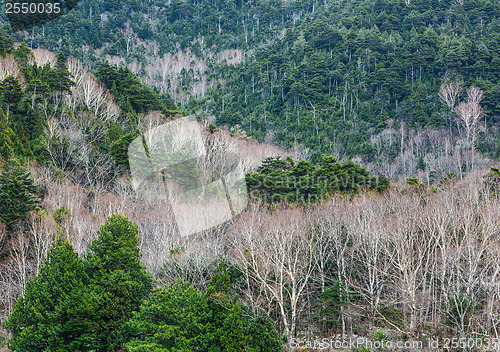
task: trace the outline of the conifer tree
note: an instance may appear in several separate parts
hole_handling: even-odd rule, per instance
[[[0,161],[6,161],[13,156],[12,137],[15,137],[13,131],[7,125],[7,121],[6,121],[2,111],[0,108]]]
[[[101,227],[98,233],[98,238],[89,245],[90,252],[85,262],[95,307],[93,318],[96,324],[93,346],[96,351],[112,351],[118,349],[125,341],[124,327],[134,311],[138,310],[142,300],[151,292],[153,281],[140,261],[138,227],[131,222],[126,217],[115,214],[109,217]]]
[[[25,169],[15,165],[12,161],[0,175],[0,220],[6,225],[9,230],[14,230],[19,221],[26,219],[30,211],[34,210],[40,202],[41,190],[39,186],[35,185],[30,173]]]
[[[24,295],[17,300],[13,313],[9,316],[6,326],[12,333],[12,337],[9,343],[9,348],[19,352],[57,351],[62,352],[88,351],[92,350],[89,332],[93,330],[93,324],[88,313],[91,309],[88,292],[85,285],[86,275],[83,269],[83,262],[73,250],[71,243],[58,239],[50,251],[37,277],[28,282]]]
[[[426,164],[422,156],[420,156],[418,162],[418,163],[417,169],[419,170],[423,170],[421,171],[425,170],[426,166]]]
[[[71,75],[68,69],[66,61],[66,57],[60,52],[57,56],[57,63],[55,68],[57,74],[55,78],[54,86],[54,90],[61,92],[67,92],[71,94],[71,87],[76,84],[71,80]]]
[[[23,91],[21,86],[19,80],[11,76],[7,76],[1,84],[1,92],[7,105],[7,120],[8,122],[10,107],[13,104],[17,104],[21,100]]]
[[[135,313],[127,326],[132,335],[130,342],[126,346],[129,352],[169,351],[188,352],[194,351],[215,352],[238,352],[242,351],[259,352],[282,352],[282,344],[275,328],[269,320],[259,316],[255,317],[242,306],[237,303],[237,299],[229,294],[230,288],[230,276],[227,271],[226,264],[222,262],[204,294],[188,283],[180,281],[166,288],[158,288],[153,294],[149,300],[142,305],[139,312]]]
[[[7,35],[6,37],[6,33],[2,31],[1,33],[0,31],[0,56],[5,56],[11,52],[13,48],[13,40]]]

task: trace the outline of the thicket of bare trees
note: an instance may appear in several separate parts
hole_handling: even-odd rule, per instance
[[[96,79],[79,60],[70,57],[67,61],[69,71],[75,84],[71,89],[71,94],[65,93],[56,93],[38,103],[38,109],[44,114],[47,121],[45,135],[42,144],[47,156],[54,166],[60,169],[74,181],[82,185],[94,187],[97,192],[104,191],[113,179],[114,175],[117,170],[114,161],[110,155],[99,150],[96,146],[105,139],[110,123],[115,123],[120,115],[120,110],[103,84]]]
[[[62,174],[50,165],[34,166],[31,170],[37,184],[44,184],[48,189],[42,205],[44,210],[33,214],[27,221],[25,233],[15,238],[9,237],[4,228],[0,226],[0,321],[10,312],[17,297],[22,294],[25,283],[37,273],[54,238],[61,236],[69,240],[78,254],[85,255],[88,245],[96,236],[99,227],[113,212],[124,215],[139,225],[142,259],[149,272],[161,283],[166,285],[176,281],[177,277],[190,281],[198,287],[206,287],[224,254],[225,246],[221,234],[227,230],[227,224],[204,232],[198,236],[190,237],[187,241],[180,236],[169,199],[162,197],[141,197],[133,190],[129,176],[125,174],[111,183],[103,164],[113,168],[114,164],[105,160],[97,162],[83,158],[95,158],[95,152],[84,148],[100,140],[104,132],[103,126],[89,113],[85,116],[59,115],[49,120],[47,130],[47,151],[52,162],[66,173]],[[208,156],[204,156],[201,161],[218,164],[221,172],[225,173],[228,160],[224,156],[236,150],[246,170],[259,164],[266,156],[279,154],[276,147],[262,145],[233,138],[226,132],[211,134],[203,133],[204,142],[211,145]],[[141,123],[145,129],[166,122],[159,112],[140,117]],[[86,172],[74,172],[72,168],[81,169]],[[106,187],[99,187],[99,182],[106,182]]]
[[[426,184],[431,184],[434,180],[443,178],[449,173],[453,173],[459,177],[463,177],[472,169],[484,167],[487,162],[485,158],[479,153],[475,149],[479,133],[485,131],[485,121],[481,121],[481,117],[485,117],[480,104],[484,94],[479,88],[472,86],[464,90],[460,82],[449,82],[441,85],[438,95],[442,102],[450,109],[441,113],[448,123],[448,127],[422,128],[418,127],[408,128],[403,121],[398,128],[394,127],[394,121],[389,120],[388,125],[383,131],[370,137],[370,141],[374,154],[374,161],[367,164],[368,168],[382,173],[392,180],[403,180],[408,177],[417,177]],[[486,134],[481,134],[485,138],[481,142],[487,145],[493,145],[497,144]],[[419,159],[424,162],[425,167],[419,171]]]
[[[386,328],[405,336],[422,337],[424,332],[445,333],[460,337],[498,337],[498,305],[500,268],[498,259],[500,214],[500,199],[491,196],[483,187],[482,172],[476,172],[462,181],[444,186],[436,193],[414,189],[392,190],[381,196],[369,193],[363,194],[351,201],[343,198],[335,198],[313,209],[278,209],[271,211],[266,206],[255,204],[232,227],[226,237],[230,245],[229,258],[243,271],[246,282],[243,292],[247,303],[260,308],[275,317],[283,331],[291,334],[303,332],[321,333],[321,320],[311,323],[310,318],[316,308],[311,302],[335,282],[340,284],[344,305],[337,307],[338,321],[329,327],[334,331],[346,334],[359,331],[374,325]]]
[[[33,59],[36,64],[40,67],[45,66],[47,63],[50,67],[54,68],[57,63],[57,58],[55,54],[47,49],[38,48],[32,50],[33,54]]]
[[[0,57],[0,81],[3,81],[6,77],[11,76],[12,76],[18,79],[22,83],[24,82],[24,78],[20,69],[12,54],[9,54],[4,57]]]

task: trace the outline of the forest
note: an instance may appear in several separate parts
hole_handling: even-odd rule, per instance
[[[7,16],[0,1],[0,351],[150,351],[263,352],[335,350],[366,352],[398,350],[396,343],[422,343],[418,351],[497,351],[500,332],[500,243],[498,232],[500,223],[499,56],[500,3],[489,0],[365,0],[361,1],[197,0],[180,1],[88,0],[78,3],[65,0],[64,14],[56,18],[30,19]],[[151,140],[162,127],[189,116],[200,129],[200,153],[166,173]],[[210,214],[229,212],[230,218],[186,236],[181,232],[177,202],[187,193],[213,197],[209,209],[183,208],[192,224]],[[140,145],[157,182],[168,190],[165,195],[136,182],[132,168],[132,143]],[[171,159],[185,159],[192,134],[162,142],[175,150]],[[228,176],[238,167],[245,175],[235,187],[249,196],[242,205],[227,188]],[[357,341],[341,348],[334,348],[334,342]]]
[[[103,60],[124,64],[149,85],[155,87],[191,113],[203,114],[215,124],[225,126],[237,133],[288,149],[298,145],[306,149],[311,160],[316,163],[326,154],[342,159],[354,158],[369,168],[401,181],[408,177],[416,177],[428,167],[427,178],[433,172],[435,181],[453,172],[461,178],[474,166],[482,167],[491,159],[499,159],[498,104],[498,43],[499,3],[489,0],[466,1],[392,0],[343,1],[339,2],[307,0],[289,2],[275,1],[174,1],[170,4],[159,1],[148,2],[88,0],[63,17],[32,30],[12,34],[15,40],[28,42],[34,48],[41,47],[75,56],[91,68]],[[451,107],[440,98],[440,87],[448,82],[461,86],[456,103],[466,101],[468,88],[477,87],[483,92],[481,101],[482,113],[476,127],[475,151],[467,144],[464,124],[457,121],[455,107]]]

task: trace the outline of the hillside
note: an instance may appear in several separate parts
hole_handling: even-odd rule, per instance
[[[498,350],[500,324],[499,229],[500,221],[499,45],[500,3],[494,1],[360,0],[321,1],[213,0],[86,0],[79,2],[65,0],[63,16],[37,26],[30,18],[17,13],[15,27],[26,28],[13,34],[0,1],[0,347],[19,352],[201,351],[206,352],[309,352],[321,350],[367,352],[400,350],[482,352]]]
[[[286,152],[274,146],[262,144],[243,135],[218,129],[215,125],[193,119],[190,124],[197,124],[205,153],[197,156],[197,168],[190,170],[190,163],[168,168],[172,182],[181,181],[167,194],[151,194],[134,187],[134,168],[143,161],[137,161],[131,144],[139,142],[152,159],[166,156],[157,152],[152,132],[184,119],[170,98],[146,86],[126,67],[116,67],[106,63],[99,64],[93,74],[80,60],[43,49],[31,49],[24,43],[16,44],[8,37],[2,35],[3,49],[0,58],[0,329],[0,346],[8,344],[15,351],[35,351],[38,345],[57,347],[59,342],[50,340],[43,331],[32,334],[20,327],[37,321],[44,326],[66,324],[78,337],[67,336],[62,343],[68,351],[92,349],[99,345],[103,351],[124,345],[130,340],[108,337],[132,322],[131,315],[152,291],[152,283],[159,287],[170,286],[180,279],[193,284],[178,287],[200,299],[208,299],[203,307],[227,314],[212,301],[209,282],[221,266],[222,247],[217,242],[229,231],[234,217],[246,209],[248,195],[243,205],[232,203],[230,217],[191,233],[191,241],[186,241],[179,229],[179,207],[174,208],[186,185],[191,193],[193,184],[204,194],[208,193],[208,205],[203,210],[217,214],[224,213],[224,206],[212,202],[218,199],[217,180],[223,177],[225,189],[230,186],[235,160],[242,169],[240,184],[233,186],[232,191],[246,184],[255,204],[263,201],[270,206],[278,206],[281,198],[301,205],[318,204],[335,194],[352,197],[366,189],[378,194],[388,189],[389,183],[385,177],[378,177],[353,162],[342,163],[333,157],[326,158],[317,166],[303,158],[301,148]],[[106,311],[111,303],[101,303],[112,297],[119,301],[125,298],[93,277],[103,270],[114,270],[117,266],[129,269],[131,252],[135,253],[135,269],[148,282],[143,291],[134,291],[127,280],[117,279],[127,292],[129,314]],[[242,309],[262,322],[248,326],[245,335],[261,333],[259,329],[270,330],[269,338],[254,343],[272,345],[278,352],[282,347],[269,316],[236,304],[233,309]],[[126,236],[107,268],[102,267],[106,251],[97,253],[94,265],[88,255],[99,246],[109,246],[109,234]],[[173,137],[174,157],[185,156],[186,149],[177,147],[194,136],[184,133]],[[192,222],[201,216],[194,211],[193,203],[188,203],[184,212]],[[73,292],[79,285],[92,286],[97,291]],[[62,321],[73,314],[78,314],[79,325]],[[125,263],[118,260],[129,245]],[[70,313],[66,304],[80,308]],[[161,146],[169,142],[166,138],[158,140]],[[33,316],[29,312],[47,308]],[[285,177],[287,188],[280,186]],[[250,324],[239,315],[242,324]],[[236,297],[232,290],[224,293]],[[60,309],[66,313],[54,315]],[[213,344],[221,345],[217,337]]]
[[[74,55],[92,67],[99,59],[125,64],[144,81],[174,98],[177,103],[191,111],[206,114],[218,124],[238,129],[261,141],[270,141],[287,149],[299,144],[308,148],[311,159],[319,162],[322,154],[333,154],[340,158],[355,158],[393,179],[419,175],[417,170],[428,171],[418,177],[438,179],[451,172],[463,176],[473,165],[482,166],[489,159],[499,158],[498,107],[498,27],[499,3],[492,1],[422,1],[366,1],[360,2],[270,1],[175,1],[170,4],[158,1],[144,3],[119,1],[113,2],[86,1],[66,16],[25,34],[16,34],[14,38],[25,39],[34,47],[40,46]],[[483,113],[475,128],[474,149],[466,139],[465,129],[459,117],[438,96],[440,85],[455,81],[463,87],[457,101],[466,100],[466,89],[477,85],[484,94],[481,104]]]

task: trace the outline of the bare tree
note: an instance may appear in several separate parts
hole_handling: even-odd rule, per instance
[[[151,130],[154,128],[158,127],[163,124],[167,121],[165,115],[158,111],[152,111],[145,114],[139,114],[138,117],[138,128],[142,133],[146,133],[146,132]]]
[[[21,232],[16,235],[14,242],[13,240],[12,253],[12,257],[15,264],[15,275],[17,276],[17,280],[20,284],[22,293],[24,291],[30,272],[30,263],[29,256],[30,240],[28,236]]]
[[[450,82],[446,84],[441,85],[438,95],[443,102],[449,107],[451,112],[454,111],[459,99],[462,92],[462,87],[459,82],[455,81],[456,82]],[[451,133],[451,122],[453,119],[453,115],[449,119],[449,127]]]
[[[44,149],[52,163],[62,170],[67,170],[69,166],[73,163],[75,157],[78,150],[78,144],[82,137],[78,131],[74,130],[69,135],[66,130],[65,133],[61,130],[58,123],[54,118],[48,121],[46,129],[46,135],[43,141]]]
[[[35,266],[34,271],[38,273],[43,262],[57,234],[57,225],[52,218],[40,213],[31,216],[29,223],[29,228],[33,243],[34,261]]]
[[[231,250],[232,256],[242,270],[260,287],[265,290],[277,305],[283,328],[288,337],[296,335],[297,321],[302,311],[301,301],[313,272],[315,265],[314,255],[315,249],[315,232],[310,230],[304,213],[299,209],[285,209],[272,215],[261,205],[255,204],[248,213],[243,215],[237,222],[228,237],[231,244]]]
[[[57,63],[57,58],[55,54],[47,49],[38,48],[32,50],[35,63],[40,67],[42,67],[46,65],[48,65],[53,68]]]
[[[481,101],[483,98],[483,91],[477,87],[476,86],[472,86],[468,89],[467,90],[467,102],[479,105]]]
[[[119,107],[113,100],[111,95],[108,95],[107,100],[106,98],[105,106],[102,112],[101,116],[107,121],[116,122],[118,118],[120,115],[121,111]]]
[[[482,109],[480,105],[470,102],[461,102],[456,108],[457,114],[464,126],[466,130],[466,134],[467,142],[470,143],[472,137],[473,137],[476,130],[477,124],[482,113]]]
[[[80,87],[83,81],[85,76],[88,72],[87,67],[84,66],[81,61],[71,56],[67,58],[67,62],[68,70],[72,76],[72,79],[75,84],[76,85],[72,88],[73,92],[77,87]]]
[[[76,88],[74,95],[82,105],[87,106],[93,113],[96,116],[100,115],[105,107],[108,92],[106,88],[103,83],[99,82],[92,74],[88,73],[83,77],[81,84]]]
[[[472,163],[472,159],[474,155],[474,146],[477,128],[478,126],[479,120],[482,114],[482,107],[478,104],[471,102],[461,102],[456,108],[456,112],[459,118],[460,122],[464,125],[466,133],[466,146],[470,149],[472,154],[469,161],[470,168],[473,167]]]
[[[346,217],[346,225],[353,238],[355,245],[351,252],[350,262],[359,264],[360,272],[348,274],[349,285],[357,292],[361,295],[368,304],[372,320],[378,316],[378,310],[382,297],[382,293],[388,282],[388,273],[389,267],[385,249],[387,234],[382,223],[380,222],[383,209],[371,199],[370,195],[364,195],[356,200],[352,207],[351,206]]]
[[[324,204],[311,214],[313,227],[312,230],[317,232],[317,248],[315,252],[316,273],[314,274],[319,278],[321,292],[325,292],[325,287],[337,281],[340,285],[342,292],[347,292],[349,287],[348,278],[349,255],[348,255],[350,244],[353,240],[352,234],[345,230],[344,222],[346,218],[346,200],[340,197],[331,200]],[[340,316],[342,327],[342,335],[346,336],[348,316],[343,304],[340,308]],[[343,299],[348,300],[347,296],[343,295]],[[333,262],[335,270],[331,271]]]
[[[429,299],[423,299],[423,292],[430,267],[430,251],[434,248],[433,239],[419,228],[419,216],[422,211],[417,195],[401,196],[398,203],[393,197],[392,202],[396,202],[394,218],[388,223],[387,230],[391,235],[386,238],[388,242],[384,248],[387,252],[391,265],[396,270],[392,270],[390,275],[392,284],[400,295],[406,317],[407,331],[412,334],[416,334],[421,323],[422,313],[431,302]]]
[[[22,83],[20,84],[24,84],[24,78],[21,72],[13,55],[9,54],[4,57],[0,57],[0,81],[4,80],[7,76],[12,76],[17,79]]]
[[[441,85],[440,89],[438,93],[441,100],[446,103],[451,110],[453,110],[457,104],[460,96],[462,92],[462,85],[458,82],[449,82],[449,83]]]

